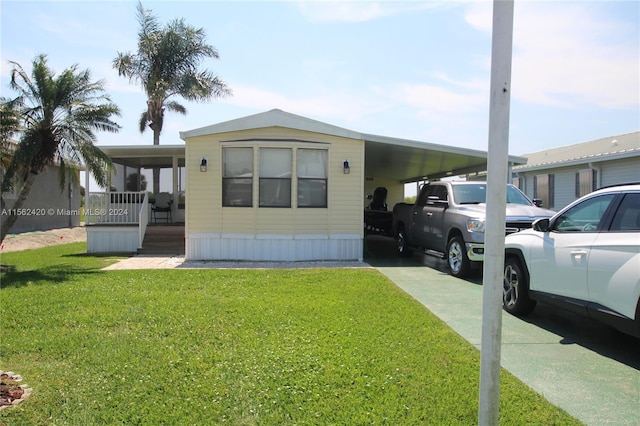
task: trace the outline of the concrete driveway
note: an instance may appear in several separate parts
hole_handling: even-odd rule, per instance
[[[531,315],[523,320],[503,312],[501,365],[552,403],[588,425],[640,425],[640,339],[636,339],[588,319],[563,311],[553,310],[547,305],[539,304]],[[480,350],[481,344],[482,314],[482,278],[480,273],[470,280],[457,279],[447,273],[444,261],[417,253],[411,259],[399,259],[393,255],[393,240],[370,236],[368,240],[368,256],[365,260],[434,313],[464,338]]]

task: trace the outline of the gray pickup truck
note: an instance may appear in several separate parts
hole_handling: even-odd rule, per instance
[[[475,265],[479,265],[484,259],[484,240],[487,182],[461,181],[439,181],[423,185],[414,204],[400,203],[394,206],[392,220],[392,231],[396,241],[397,254],[401,256],[410,256],[413,249],[447,259],[447,263],[451,274],[458,277],[465,277]],[[515,186],[507,184],[506,235],[524,229],[531,228],[533,221],[539,218],[551,217],[555,212],[539,207]]]

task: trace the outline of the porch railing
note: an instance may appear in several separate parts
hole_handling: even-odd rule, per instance
[[[139,210],[139,248],[142,248],[144,238],[149,219],[149,205],[148,194],[145,191],[142,204]]]
[[[85,224],[140,224],[143,220],[145,223],[145,230],[148,219],[148,196],[146,192],[90,192],[87,198],[85,213]]]

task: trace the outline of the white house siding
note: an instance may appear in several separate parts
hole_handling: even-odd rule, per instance
[[[554,174],[554,204],[550,208],[557,211],[565,207],[569,204],[577,199],[575,192],[575,175],[581,170],[591,168],[596,169],[598,174],[597,181],[597,187],[601,187],[628,182],[640,182],[640,159],[636,157],[605,161],[596,163],[580,163],[569,166],[552,168],[539,168],[534,170],[518,171],[518,176],[525,178],[525,187],[521,189],[531,198],[535,197],[533,191],[534,186],[533,182],[536,175],[547,174]]]
[[[80,226],[80,187],[78,183],[73,184],[68,180],[61,189],[58,174],[58,167],[53,166],[38,174],[27,199],[22,208],[21,213],[9,233],[17,233]],[[6,202],[5,210],[12,209],[19,194],[20,187],[17,190],[3,195]],[[2,214],[1,219],[3,223],[8,214]]]
[[[136,252],[139,247],[139,229],[137,225],[90,225],[86,227],[87,237],[87,253],[105,253],[116,252],[125,253]]]
[[[243,260],[292,261],[315,260],[347,260],[362,259],[363,245],[363,233],[362,212],[364,207],[362,194],[364,146],[364,141],[277,127],[257,129],[187,138],[186,154],[187,176],[186,258],[190,260]],[[259,160],[254,149],[254,172],[253,207],[222,207],[222,146],[282,147],[295,148],[326,148],[328,152],[328,193],[327,208],[297,208],[294,195],[291,208],[259,208],[257,175]],[[199,165],[203,157],[207,158],[208,168],[206,173],[200,172]],[[350,174],[343,174],[342,162],[349,160],[351,168]],[[292,194],[297,194],[295,178],[292,182]]]
[[[602,186],[606,186],[626,182],[640,182],[640,157],[630,158],[611,161],[601,165],[601,182]]]

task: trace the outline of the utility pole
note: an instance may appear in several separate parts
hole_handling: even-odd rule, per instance
[[[502,321],[502,302],[504,263],[504,239],[506,212],[506,186],[508,169],[509,121],[510,106],[513,18],[514,4],[513,0],[493,0],[493,11],[489,127],[488,142],[488,177],[483,286],[483,308],[480,375],[479,426],[496,426],[499,421],[500,368]]]

